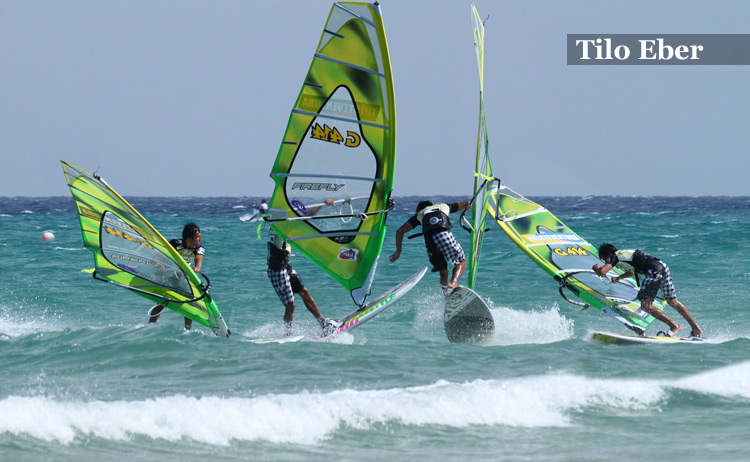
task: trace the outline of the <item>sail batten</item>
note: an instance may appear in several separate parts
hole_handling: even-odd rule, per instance
[[[314,263],[349,291],[355,304],[362,305],[370,290],[377,258],[382,248],[394,179],[396,122],[392,73],[382,18],[377,4],[341,2],[332,6],[299,95],[291,112],[285,134],[270,175],[275,185],[267,218],[276,234],[289,241],[296,251]]]
[[[385,75],[380,72],[364,67],[346,61],[338,60],[331,58],[322,54],[316,54],[315,57],[317,59],[324,60],[354,69],[373,74],[378,76],[385,79]],[[344,38],[343,36],[339,36],[340,38]]]
[[[304,173],[296,173],[292,174],[286,173],[274,173],[269,176],[273,177],[294,178],[314,178],[337,179],[345,179],[366,181],[383,183],[388,180],[381,178],[364,177],[352,176],[328,175],[324,174]]]
[[[291,242],[303,240],[308,239],[329,238],[347,236],[377,236],[377,233],[367,232],[356,233],[355,231],[350,233],[336,233],[315,235],[301,236],[297,236],[286,239]]]
[[[364,16],[357,13],[350,9],[345,6],[344,7],[345,3],[334,3],[334,8],[339,8],[353,17],[354,17],[373,27],[377,28],[380,26],[375,22]],[[379,18],[379,8],[377,2],[372,5],[378,13]],[[381,22],[380,27],[383,27]]]
[[[344,38],[344,36],[335,32],[331,31],[326,29],[325,31],[324,29],[324,33],[326,33],[339,38]]]

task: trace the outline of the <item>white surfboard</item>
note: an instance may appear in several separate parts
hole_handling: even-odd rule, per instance
[[[444,323],[445,331],[449,341],[455,343],[475,343],[479,344],[488,342],[494,337],[495,323],[487,305],[476,292],[466,287],[458,286],[451,293],[446,302],[444,317]]]
[[[246,213],[239,217],[240,221],[247,222],[256,222],[261,220],[262,216],[263,215],[258,212],[254,212],[256,213]]]
[[[294,336],[287,336],[272,338],[266,338],[252,339],[251,342],[259,344],[276,343],[293,343],[301,341],[306,336],[302,335],[298,335]]]
[[[600,343],[607,344],[632,345],[653,344],[697,344],[705,342],[705,338],[695,337],[678,337],[656,336],[643,336],[619,334],[606,332],[592,332],[592,340]]]
[[[427,271],[427,267],[425,267],[402,282],[362,307],[347,315],[341,319],[342,324],[333,332],[325,336],[309,339],[318,342],[325,342],[329,341],[336,336],[344,332],[348,332],[370,320],[388,308],[412,289],[422,278]]]

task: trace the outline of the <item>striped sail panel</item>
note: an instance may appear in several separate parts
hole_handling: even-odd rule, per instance
[[[379,7],[375,4],[341,2],[333,5],[311,65],[293,109],[271,174],[276,186],[270,204],[269,219],[275,232],[287,239],[295,249],[323,269],[350,292],[356,304],[362,305],[368,294],[385,235],[387,211],[394,180],[396,125],[392,76],[386,38]]]
[[[629,327],[636,326],[644,329],[654,318],[640,309],[640,302],[635,299],[639,288],[632,279],[612,284],[609,278],[623,273],[614,267],[606,277],[599,277],[591,270],[594,264],[604,264],[598,257],[598,251],[588,242],[575,233],[544,207],[528,199],[509,188],[502,186],[491,191],[489,211],[492,217],[513,241],[535,262],[556,280],[567,282],[566,288],[584,302],[600,309]],[[654,307],[662,309],[660,302],[655,302]]]
[[[166,239],[155,229],[124,199],[104,181],[70,164],[63,162],[63,170],[78,212],[84,246],[93,252],[95,264],[94,277],[131,290],[155,302],[163,305],[201,324],[224,331],[226,327],[213,299],[205,292],[200,279]]]

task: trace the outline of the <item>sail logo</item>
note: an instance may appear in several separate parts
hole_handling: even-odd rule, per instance
[[[107,233],[121,238],[141,245],[150,249],[155,248],[151,244],[146,241],[142,239],[132,237],[127,233],[120,230],[114,229],[107,226],[102,227]]]
[[[346,185],[344,184],[318,183],[295,182],[291,189],[316,191],[322,190],[327,191],[337,191]]]
[[[328,99],[319,96],[311,95],[303,95],[300,99],[298,106],[299,109],[314,113],[321,113],[356,118],[372,122],[378,119],[381,109],[381,105],[359,102],[355,104],[351,99],[332,98]]]
[[[585,243],[582,239],[576,235],[572,233],[542,233],[540,234],[527,234],[523,235],[528,241],[541,243],[544,242],[550,242],[561,241],[576,242]]]
[[[319,123],[316,123],[311,130],[311,138],[329,142],[336,144],[343,144],[348,147],[358,147],[361,143],[361,138],[359,134],[353,131],[346,131],[347,136],[345,139],[336,127],[331,128],[326,123],[321,127]]]
[[[149,242],[159,240],[155,235],[146,229],[140,226],[136,228],[127,223],[121,218],[112,212],[111,211],[107,211],[101,216],[102,226],[105,226],[109,225],[118,229],[123,233],[126,231],[130,233],[135,233],[144,239]],[[146,242],[145,246],[149,247],[151,245]],[[112,234],[111,229],[109,234]]]
[[[339,253],[337,258],[340,260],[351,261],[356,261],[358,256],[359,250],[355,249],[345,248],[340,248]]]
[[[584,249],[580,247],[570,247],[566,249],[560,248],[554,248],[553,251],[557,254],[561,256],[585,256],[589,253]]]
[[[308,212],[307,208],[302,202],[297,199],[293,199],[291,202],[293,209],[297,211],[300,215],[307,216]]]

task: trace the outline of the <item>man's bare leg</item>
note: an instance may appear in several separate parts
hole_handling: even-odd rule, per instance
[[[285,312],[283,317],[287,335],[291,335],[292,327],[293,316],[295,308],[295,302],[293,301],[285,305]]]
[[[307,288],[306,288],[299,292],[299,293],[308,311],[312,314],[323,328],[324,323],[324,319],[315,301],[310,294]]]
[[[651,300],[641,300],[641,308],[649,314],[658,320],[668,325],[672,333],[672,335],[676,335],[682,328],[680,325],[671,319],[662,311],[653,307]]]
[[[703,332],[698,326],[685,306],[675,298],[667,300],[667,303],[677,311],[688,322],[692,329],[691,335],[695,337],[700,337]]]
[[[448,287],[453,288],[457,287],[459,281],[467,266],[467,261],[463,259],[459,264],[454,266],[451,280],[448,284]]]

